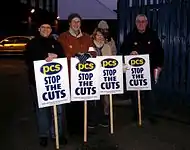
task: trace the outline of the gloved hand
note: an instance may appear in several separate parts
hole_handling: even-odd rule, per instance
[[[82,64],[86,63],[87,59],[93,57],[88,53],[79,53],[74,56],[77,57],[79,59],[80,63],[84,63]]]

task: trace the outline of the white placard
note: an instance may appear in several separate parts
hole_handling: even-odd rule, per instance
[[[96,58],[100,59],[99,60],[101,65],[100,68],[100,93],[101,95],[114,94],[123,94],[123,67],[122,56],[100,56]]]
[[[39,108],[48,107],[62,104],[71,102],[70,101],[70,92],[69,87],[68,68],[67,59],[65,58],[57,58],[59,59],[54,59],[54,60],[50,62],[46,62],[45,60],[34,61],[34,65],[36,84],[38,101],[38,104]]]
[[[95,58],[89,58],[86,62],[85,64],[80,63],[78,59],[76,58],[71,58],[71,101],[79,101],[94,100],[98,100],[100,99],[99,80],[100,73],[99,71],[100,65],[97,59]]]
[[[148,54],[146,55],[133,55],[125,56],[125,64],[127,65],[126,76],[126,83],[127,91],[147,90],[151,90],[151,85],[150,68],[149,60],[149,56]]]

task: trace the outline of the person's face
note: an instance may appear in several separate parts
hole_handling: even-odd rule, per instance
[[[104,37],[102,33],[101,32],[97,32],[95,38],[95,40],[99,42],[103,42],[104,41]]]
[[[50,33],[51,35],[52,30],[51,26],[48,24],[44,24],[40,26],[39,31],[41,36],[45,37],[49,37]]]
[[[81,29],[81,20],[80,19],[76,17],[77,18],[73,18],[70,23],[70,27],[72,30],[77,32],[78,31]]]
[[[139,32],[143,32],[141,33],[145,32],[148,22],[144,16],[142,16],[138,17],[138,19],[136,21],[136,26]]]
[[[106,28],[102,29],[104,33],[108,33],[110,31]]]

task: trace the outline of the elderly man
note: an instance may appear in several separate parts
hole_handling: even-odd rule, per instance
[[[150,67],[152,83],[152,87],[154,88],[155,81],[156,83],[157,81],[157,77],[155,77],[154,71],[157,70],[159,76],[159,74],[162,68],[164,60],[164,50],[162,49],[160,41],[155,31],[154,31],[148,27],[148,22],[147,17],[143,14],[138,14],[136,18],[136,26],[132,32],[131,32],[125,37],[124,42],[121,48],[121,51],[122,55],[132,55],[145,54],[149,54],[150,60]],[[155,108],[154,106],[154,102],[153,93],[150,91],[144,91],[140,93],[145,96],[143,100],[142,98],[142,102],[144,107],[144,113],[151,123],[155,123],[155,119],[152,116],[153,112]],[[137,92],[134,92],[133,97],[132,95],[132,100],[134,111],[135,114],[134,119],[136,119],[138,113],[137,102]]]
[[[81,63],[85,63],[85,62],[88,58],[96,56],[96,52],[94,48],[93,49],[93,45],[91,37],[87,34],[81,31],[81,23],[82,17],[78,14],[74,13],[74,14],[69,15],[68,19],[69,25],[69,30],[61,34],[58,40],[61,44],[64,49],[63,53],[65,54],[68,59],[68,63],[70,67],[70,61],[71,57],[77,57]],[[73,102],[69,104],[66,104],[66,117],[68,130],[70,134],[82,134],[83,128],[83,110],[84,112],[83,106],[83,102]],[[70,73],[70,68],[69,71]]]

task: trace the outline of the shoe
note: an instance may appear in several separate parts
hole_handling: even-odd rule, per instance
[[[48,143],[48,138],[46,137],[41,137],[40,140],[40,146],[45,147],[47,147]]]
[[[59,137],[59,144],[62,145],[67,145],[68,142],[66,138],[64,137]],[[55,144],[56,142],[56,138],[52,138],[52,140]]]
[[[154,118],[151,117],[149,118],[148,119],[150,123],[150,124],[155,125],[159,122]]]
[[[88,125],[88,129],[94,129],[97,125],[95,123],[89,122]]]
[[[109,116],[107,115],[105,115],[103,119],[99,124],[100,126],[104,127],[108,127],[109,125]]]
[[[68,141],[67,142],[67,138],[63,137],[60,137],[59,140],[59,144],[62,145],[67,145]]]

